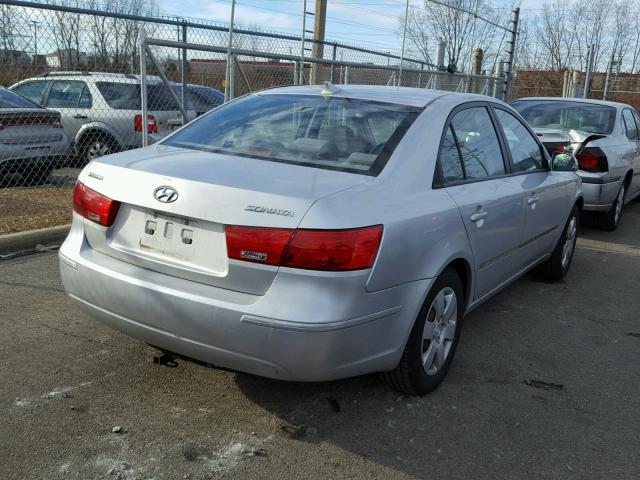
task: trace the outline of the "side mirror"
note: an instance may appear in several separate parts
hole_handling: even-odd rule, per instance
[[[554,152],[552,158],[552,171],[568,171],[573,172],[578,170],[578,163],[576,158],[572,154],[564,152]]]

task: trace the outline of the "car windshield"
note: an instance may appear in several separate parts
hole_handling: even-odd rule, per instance
[[[294,164],[373,175],[379,173],[401,138],[422,109],[401,105],[338,97],[269,94],[248,96],[225,105],[202,117],[166,140],[164,144],[174,146]]]
[[[101,82],[95,82],[98,89],[110,108],[121,110],[141,110],[141,102],[140,85],[133,83]],[[177,111],[179,108],[173,98],[167,90],[162,84],[151,84],[147,86],[148,110],[153,111]],[[172,87],[178,98],[181,98],[181,87],[173,84]],[[194,110],[191,102],[187,99],[185,106],[187,110]]]
[[[580,130],[585,132],[609,135],[613,130],[615,121],[616,109],[610,106],[558,100],[524,100],[512,102],[512,107],[518,111],[530,125],[536,128],[552,128]]]
[[[22,96],[4,89],[0,89],[0,109],[21,108],[38,109],[42,109],[42,107]]]

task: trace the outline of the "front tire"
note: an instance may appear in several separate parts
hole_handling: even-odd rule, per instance
[[[570,268],[575,251],[575,246],[577,239],[577,231],[579,224],[580,209],[575,205],[566,223],[563,231],[550,258],[535,268],[534,273],[538,276],[547,280],[556,281],[560,280],[565,277]]]
[[[424,395],[434,390],[444,379],[452,362],[460,336],[461,324],[465,304],[463,285],[457,273],[452,269],[447,269],[438,278],[431,289],[416,319],[400,362],[394,370],[382,374],[384,379],[395,389],[411,395]]]

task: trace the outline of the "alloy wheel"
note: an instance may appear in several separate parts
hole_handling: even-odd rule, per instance
[[[450,287],[445,287],[437,293],[428,310],[423,331],[422,340],[422,363],[425,373],[431,376],[437,374],[445,363],[450,353],[456,331],[457,319],[457,299],[455,291]]]
[[[618,223],[621,215],[624,202],[625,194],[626,194],[625,185],[623,184],[618,195],[616,202],[616,207],[614,221],[617,226]]]
[[[87,153],[86,155],[88,160],[92,160],[106,155],[110,154],[111,152],[110,146],[105,142],[99,141],[95,141],[89,145],[86,151]]]
[[[562,250],[562,259],[561,261],[563,269],[566,269],[570,262],[574,251],[577,232],[577,218],[573,215],[567,226],[566,230],[565,241]]]

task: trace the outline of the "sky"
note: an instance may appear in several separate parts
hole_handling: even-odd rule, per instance
[[[400,17],[404,15],[406,0],[328,0],[326,33],[324,38],[369,48],[399,54],[402,42]],[[244,27],[256,25],[268,30],[300,35],[302,28],[303,0],[236,0],[236,22]],[[227,24],[230,18],[231,0],[159,0],[162,14],[209,20]],[[522,8],[531,12],[540,7],[540,2],[535,0],[523,0]],[[494,0],[495,7],[509,8],[511,2],[507,0]],[[423,0],[410,0],[411,8],[418,8],[423,4]],[[307,0],[307,11],[314,11],[314,0]],[[307,29],[312,30],[313,16],[307,16]]]

